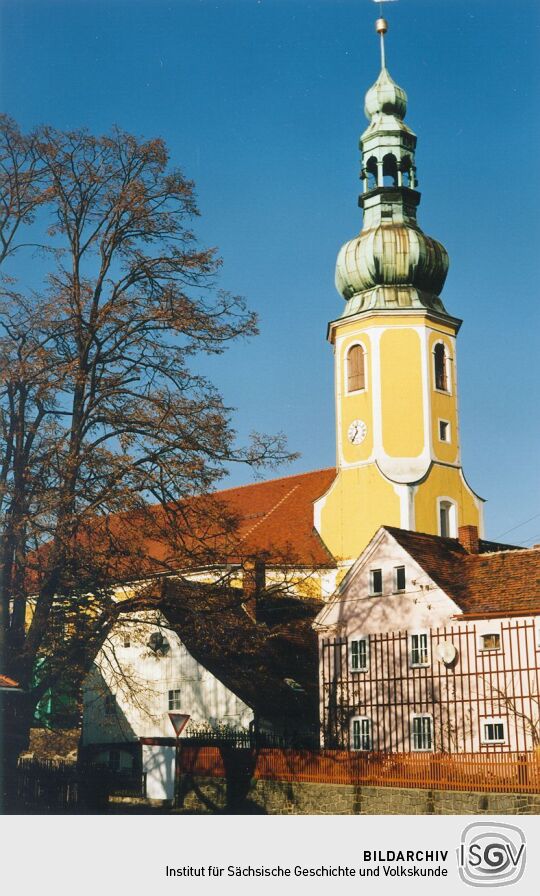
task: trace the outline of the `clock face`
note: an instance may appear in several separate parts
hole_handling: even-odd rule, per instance
[[[348,429],[348,438],[351,443],[355,445],[361,444],[365,438],[367,433],[367,426],[360,418],[352,421]]]

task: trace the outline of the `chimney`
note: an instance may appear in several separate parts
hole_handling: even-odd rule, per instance
[[[479,543],[478,528],[472,525],[460,526],[458,532],[458,540],[468,553],[479,554]]]
[[[257,603],[258,599],[265,589],[266,579],[266,572],[265,561],[260,558],[252,557],[246,559],[243,564],[243,593],[244,597],[243,606],[247,613],[255,623],[257,620]]]

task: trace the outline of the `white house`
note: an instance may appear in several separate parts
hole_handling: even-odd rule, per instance
[[[320,716],[323,745],[368,751],[507,752],[532,750],[540,741],[540,548],[521,550],[480,540],[475,527],[463,527],[457,540],[382,526],[360,556],[327,606],[320,613],[314,623],[319,639]]]
[[[317,737],[317,643],[310,624],[322,604],[305,599],[262,596],[248,605],[241,589],[215,589],[171,579],[163,581],[163,598],[158,605],[141,611],[123,613],[99,651],[83,685],[83,721],[82,754],[88,762],[146,777],[146,793],[149,798],[168,799],[173,797],[175,742],[169,712],[188,714],[191,719],[182,736],[197,736],[212,729],[280,735],[287,741]]]

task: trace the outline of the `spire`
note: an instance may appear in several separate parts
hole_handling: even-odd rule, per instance
[[[385,52],[384,35],[388,29],[388,24],[385,18],[381,17],[377,19],[375,24],[375,28],[380,37],[381,66],[381,70],[386,68],[385,59]]]
[[[439,294],[444,284],[448,268],[448,256],[443,246],[423,233],[416,220],[416,210],[420,200],[415,162],[416,136],[404,121],[407,108],[407,94],[391,77],[386,67],[384,36],[389,29],[386,20],[381,17],[376,20],[375,29],[380,36],[381,70],[375,82],[366,93],[364,110],[369,123],[360,140],[362,155],[361,179],[363,183],[363,191],[358,202],[364,213],[363,227],[360,235],[343,246],[338,256],[336,271],[336,286],[347,302],[344,317],[371,308],[423,307],[446,313]]]

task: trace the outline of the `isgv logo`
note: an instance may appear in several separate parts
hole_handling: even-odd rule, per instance
[[[457,854],[460,878],[468,885],[480,887],[497,887],[513,884],[521,878],[524,872],[526,859],[526,843],[524,833],[516,826],[499,823],[473,823],[464,828]]]

